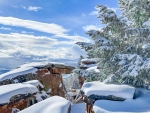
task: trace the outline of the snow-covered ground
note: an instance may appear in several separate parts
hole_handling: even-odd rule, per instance
[[[148,93],[148,91],[144,93],[141,93],[144,91],[142,91],[139,96],[135,99],[127,99],[124,101],[114,101],[104,100],[100,100],[96,101],[93,107],[94,112],[97,113],[150,113],[150,90]]]
[[[105,84],[101,82],[97,81],[93,82],[88,82],[83,84],[82,89],[85,93],[85,95],[89,96],[89,95],[93,94],[106,96],[111,95],[118,97],[127,98],[131,98],[132,100],[133,96],[134,92],[135,92],[135,88],[127,85],[119,85],[109,84]]]
[[[87,106],[83,103],[79,103],[81,104],[75,104],[71,105],[71,112],[69,113],[86,113],[86,109],[85,111],[86,107]]]
[[[67,113],[70,105],[72,104],[67,100],[62,97],[56,96],[52,96],[54,97],[51,97],[36,104],[32,105],[32,106],[25,109],[19,112],[20,113]]]

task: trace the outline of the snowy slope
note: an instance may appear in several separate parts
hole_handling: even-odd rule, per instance
[[[83,84],[82,89],[85,93],[85,95],[90,96],[88,95],[94,94],[98,95],[102,95],[106,96],[111,95],[118,97],[127,98],[133,98],[133,95],[135,91],[135,88],[133,87],[131,87],[127,85],[119,85],[109,84],[105,84],[101,82],[96,81],[94,82],[88,82]]]
[[[32,105],[32,106],[25,109],[19,112],[20,113],[67,113],[69,107],[71,103],[67,100],[62,97],[56,96],[52,96],[54,97],[51,97],[36,104]]]
[[[38,92],[38,89],[34,86],[30,84],[24,84],[18,83],[20,84],[13,84],[0,86],[0,103],[8,103],[10,98],[15,95],[22,94],[28,94],[29,93],[34,94],[32,93]]]

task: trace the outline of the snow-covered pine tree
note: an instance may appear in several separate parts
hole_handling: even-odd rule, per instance
[[[150,16],[150,1],[148,0],[119,0],[119,4],[122,14],[123,15],[118,18],[114,11],[110,9],[105,6],[99,5],[95,8],[99,8],[99,13],[98,18],[101,18],[101,23],[107,25],[100,31],[91,30],[86,33],[94,40],[94,43],[90,49],[86,50],[92,57],[101,59],[100,60],[99,64],[101,77],[102,82],[104,79],[106,82],[121,83],[129,84],[136,87],[141,87],[149,83],[150,81],[150,42],[149,44],[150,38],[150,28],[145,26],[146,25],[145,21],[149,21],[148,20]]]
[[[122,29],[122,31],[127,28],[127,25],[124,23],[127,21],[117,18],[117,16],[113,10],[109,9],[105,6],[99,5],[100,6],[95,7],[99,9],[99,13],[98,18],[101,18],[101,23],[103,24],[107,24],[101,31],[91,30],[86,33],[93,39],[94,43],[95,44],[90,44],[93,46],[89,49],[84,51],[87,51],[88,55],[92,56],[93,54],[93,58],[99,58],[99,64],[98,64],[100,69],[101,81],[105,80],[108,76],[114,72],[115,72],[116,68],[116,66],[114,69],[114,67],[110,62],[111,57],[117,52],[121,51],[123,45],[127,45],[124,43],[123,44],[123,39],[119,39],[119,36],[123,36],[123,33],[125,32],[120,32]],[[121,43],[118,43],[119,42]],[[118,48],[120,49],[117,49]]]
[[[148,27],[144,27],[143,24],[146,20],[147,22],[150,16],[149,7],[150,9],[150,4],[149,0],[119,0],[119,3],[120,9],[122,13],[122,17],[127,18],[128,22],[127,23],[129,24],[127,28],[123,31],[124,36],[119,38],[124,38],[125,40],[123,41],[127,44],[120,53],[116,54],[112,57],[112,63],[120,67],[118,69],[113,75],[111,81],[113,81],[117,79],[115,78],[119,78],[119,82],[132,85],[133,86],[138,87],[142,87],[150,82],[150,73],[149,58],[150,53],[149,49],[150,49],[147,45],[149,45],[150,28]]]

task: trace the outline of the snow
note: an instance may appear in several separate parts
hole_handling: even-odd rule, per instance
[[[22,94],[26,94],[31,93],[32,94],[38,92],[38,89],[34,86],[30,84],[25,84],[20,83],[16,84],[13,84],[0,86],[0,103],[8,103],[10,98],[15,95]]]
[[[70,78],[71,75],[69,74],[62,74],[63,79]]]
[[[12,112],[10,113],[16,113],[20,111],[20,110],[16,108],[12,108]]]
[[[59,86],[60,89],[62,87],[62,83],[60,83]]]
[[[32,81],[23,82],[25,83],[33,85],[37,87],[37,86],[41,86],[41,88],[45,88],[44,87],[38,80],[30,80]]]
[[[36,67],[34,68],[39,67],[45,67],[45,66],[53,64],[57,67],[58,65],[58,67],[65,66],[72,66],[66,63],[56,62],[29,62],[31,63],[26,63],[22,65],[18,66],[21,67]]]
[[[44,91],[41,92],[36,94],[35,96],[37,101],[39,102],[43,100],[42,96],[46,97],[44,98],[49,98],[50,96]]]
[[[143,26],[150,26],[150,21],[147,21],[143,23]]]
[[[84,67],[91,68],[89,67],[97,66],[97,64],[90,64],[84,65],[86,64],[81,64],[80,67]]]
[[[108,44],[109,42],[110,41],[105,38],[98,35],[95,37],[95,42],[97,43]]]
[[[54,97],[51,97],[40,102],[31,106],[32,107],[29,107],[19,112],[20,113],[67,113],[70,105],[71,103],[67,100],[62,97],[56,96],[52,96]]]
[[[94,67],[91,67],[85,70],[89,71],[93,71],[92,70],[98,73],[101,71],[98,69],[97,70],[97,66],[92,66]]]
[[[144,44],[142,47],[143,49],[147,49],[150,48],[150,43],[146,43],[148,44]]]
[[[116,72],[121,74],[123,78],[127,76],[131,76],[135,77],[139,75],[139,72],[143,70],[143,69],[147,69],[150,68],[150,60],[149,58],[145,59],[147,58],[144,59],[142,56],[135,54],[117,54],[110,60],[113,62],[117,65],[121,65],[122,67]]]
[[[88,95],[94,94],[98,95],[102,95],[106,96],[111,95],[118,97],[127,98],[133,98],[133,95],[135,91],[135,88],[133,87],[131,87],[127,85],[121,85],[109,84],[105,84],[101,82],[97,81],[93,81],[95,82],[90,82],[84,83],[81,89],[85,92],[85,95],[90,96]]]
[[[150,113],[150,93],[142,93],[138,98],[134,99],[127,99],[124,101],[115,101],[103,100],[99,100],[94,103],[93,109],[95,113]]]
[[[94,58],[96,59],[92,58],[94,59],[82,59],[81,62],[97,62],[98,59]]]
[[[71,105],[71,112],[69,113],[86,113],[86,109],[85,111],[86,107],[84,103],[78,103],[80,104],[75,104]]]
[[[8,72],[0,75],[0,81],[6,80],[7,79],[11,79],[18,76],[19,75],[21,75],[30,73],[34,73],[38,70],[36,68],[32,67],[21,67],[23,68],[18,68]]]
[[[26,63],[18,67],[44,67],[49,64],[47,63],[49,62],[34,62],[30,63]]]
[[[114,50],[114,47],[112,46],[102,46],[98,48],[102,51],[105,50],[111,50],[109,51]]]

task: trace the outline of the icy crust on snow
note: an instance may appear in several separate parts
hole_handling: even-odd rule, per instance
[[[115,101],[103,100],[99,100],[94,103],[93,109],[95,113],[150,113],[150,91],[149,93],[141,94],[138,98],[134,99],[127,99],[124,101]]]
[[[101,82],[97,81],[93,81],[95,82],[88,82],[83,84],[82,89],[85,93],[85,95],[89,96],[93,94],[100,95],[109,96],[107,95],[112,95],[117,97],[128,98],[133,98],[133,95],[135,91],[135,88],[133,87],[131,87],[127,85],[119,85],[109,84],[105,84]]]
[[[41,86],[41,88],[45,88],[44,87],[38,80],[30,80],[32,81],[23,82],[25,83],[33,85],[37,87],[37,86]]]
[[[8,103],[10,98],[15,95],[22,94],[28,94],[28,93],[32,94],[38,92],[38,89],[34,86],[30,84],[27,84],[20,83],[16,84],[13,84],[0,86],[0,103]]]
[[[116,72],[119,73],[121,75],[123,76],[121,77],[131,76],[135,77],[138,76],[139,72],[144,69],[149,69],[150,67],[150,58],[144,59],[140,55],[134,54],[117,54],[110,60],[115,63],[115,65],[123,66]]]
[[[30,73],[34,73],[38,70],[36,68],[32,67],[21,67],[23,68],[18,68],[8,72],[0,75],[0,81],[6,80],[7,79],[11,79],[20,75],[22,75]]]
[[[40,102],[31,106],[32,107],[29,107],[19,112],[20,113],[67,113],[68,111],[68,109],[71,103],[67,100],[62,97],[56,96],[52,96],[54,97],[51,97]]]

